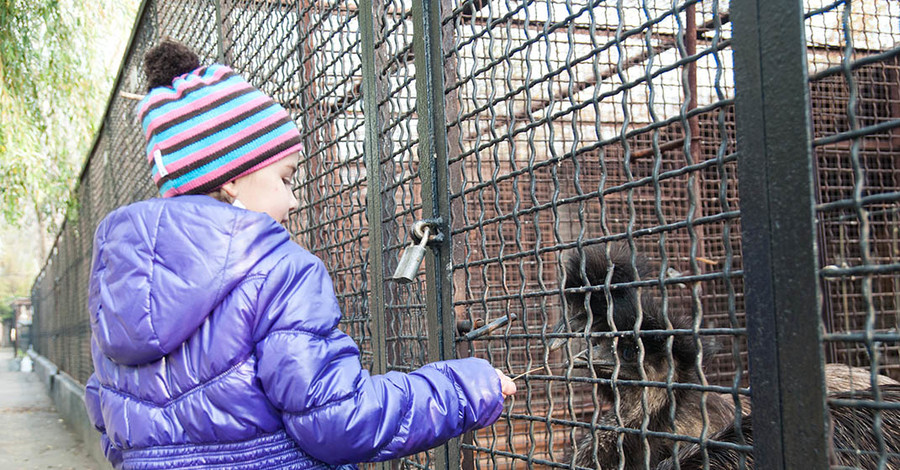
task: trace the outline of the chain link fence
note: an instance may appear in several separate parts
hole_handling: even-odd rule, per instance
[[[809,453],[830,450],[862,468],[900,468],[889,425],[899,410],[890,385],[872,387],[880,381],[900,380],[900,4],[888,0],[806,0],[788,31],[796,36],[766,35],[760,25],[792,17],[769,0],[730,5],[726,0],[145,0],[101,128],[76,189],[78,200],[32,290],[35,348],[83,383],[91,373],[90,326],[86,309],[93,229],[112,208],[155,196],[135,114],[136,96],[145,93],[141,61],[144,51],[166,36],[188,44],[207,61],[226,62],[289,109],[305,140],[296,191],[301,203],[287,225],[296,241],[324,260],[344,313],[342,328],[360,343],[364,365],[374,372],[410,371],[434,359],[481,356],[516,379],[520,390],[496,425],[398,463],[402,468],[653,468],[673,452],[700,455],[698,468],[716,468],[712,453],[728,451],[740,466],[756,455],[758,468],[791,468],[791,456],[801,459],[788,426],[767,434],[776,444],[734,430],[771,422],[810,426],[832,409],[872,410],[870,427],[830,447],[825,427],[815,432]],[[428,254],[411,283],[391,279],[404,249],[421,237],[412,227],[426,223],[430,234]],[[763,226],[778,219],[778,202],[809,212],[794,236],[804,251]],[[781,83],[799,85],[800,114],[779,113],[778,103],[755,107],[753,96],[779,96]],[[783,147],[799,146],[798,156],[778,159],[775,132],[757,133],[755,119],[797,132]],[[815,384],[806,393],[818,412],[792,412],[785,383]],[[794,50],[801,66],[796,76],[765,68],[767,54]],[[788,350],[794,341],[780,332],[794,327],[812,342],[799,361]],[[799,172],[779,172],[775,165],[753,159],[758,148],[773,149],[772,163],[798,160]],[[786,297],[806,306],[801,313],[779,307]],[[779,279],[799,279],[795,297]],[[782,403],[782,412],[759,403]],[[617,263],[610,275],[605,256]]]

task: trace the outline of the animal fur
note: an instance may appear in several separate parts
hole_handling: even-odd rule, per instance
[[[875,411],[861,406],[837,406],[829,403],[830,432],[831,436],[830,461],[832,468],[845,468],[874,469],[879,467],[880,454],[875,429]],[[881,410],[881,434],[884,443],[885,470],[900,470],[900,409]],[[744,453],[727,447],[709,446],[706,451],[709,470],[754,469],[754,460],[752,453]],[[710,438],[714,441],[753,445],[752,415],[743,418],[740,428],[740,433],[736,432],[736,425],[732,423],[720,432]],[[683,449],[678,456],[678,468],[682,470],[704,470],[703,451],[699,445],[693,444]],[[880,386],[882,403],[900,404],[900,385],[885,377],[887,385]],[[829,392],[829,399],[875,400],[871,390]],[[671,470],[676,468],[674,460],[670,458],[659,465],[656,470]]]
[[[597,378],[623,380],[686,384],[702,384],[697,362],[704,350],[695,337],[688,335],[666,336],[652,333],[668,329],[659,300],[647,293],[638,296],[637,289],[632,287],[576,292],[571,290],[589,286],[605,286],[608,272],[612,270],[610,285],[630,282],[639,279],[653,279],[645,258],[635,255],[623,244],[611,244],[608,256],[605,244],[586,247],[568,258],[566,265],[565,289],[568,315],[557,324],[555,332],[583,332],[589,323],[592,332],[611,332],[613,324],[618,332],[633,332],[641,311],[639,330],[644,356],[642,364],[645,376],[641,377],[637,338],[629,336],[593,338],[590,345],[573,358],[572,367],[592,368]],[[598,385],[599,393],[606,403],[614,403],[617,394],[619,402],[618,414],[613,410],[605,410],[599,418],[597,428],[628,428],[640,431],[646,423],[646,431],[700,437],[705,423],[708,436],[732,422],[734,403],[716,393],[706,393],[705,421],[702,403],[704,393],[696,390],[634,385],[608,382]],[[674,440],[606,429],[597,429],[581,438],[577,443],[572,460],[576,466],[595,468],[619,468],[620,458],[617,442],[621,436],[625,469],[652,467],[672,454]],[[670,323],[674,329],[691,329],[691,318],[670,314]],[[549,346],[554,349],[566,344],[565,339],[554,339]],[[666,342],[671,336],[672,340],[670,352]],[[641,404],[646,396],[646,410]],[[673,377],[667,378],[671,367]],[[612,302],[607,303],[607,292]]]
[[[702,406],[703,392],[680,388],[669,391],[665,388],[624,384],[611,385],[614,372],[617,381],[642,381],[637,342],[634,336],[619,336],[617,341],[611,336],[595,338],[570,361],[574,368],[593,370],[597,378],[607,380],[597,387],[604,404],[612,404],[618,396],[618,413],[606,407],[601,413],[594,431],[580,438],[569,461],[580,467],[597,468],[620,468],[620,458],[624,469],[649,468],[672,469],[673,439],[646,436],[620,429],[651,431],[699,437],[703,431],[715,441],[740,443],[741,439],[735,429],[734,402],[730,395],[705,393],[706,405]],[[624,244],[610,244],[590,246],[576,252],[566,260],[565,279],[567,314],[554,328],[554,333],[591,331],[606,332],[633,332],[640,312],[639,336],[644,352],[643,368],[646,381],[685,384],[701,384],[701,374],[697,367],[698,360],[712,349],[689,335],[672,335],[671,353],[666,343],[668,337],[651,333],[668,329],[659,301],[644,289],[640,295],[635,287],[614,285],[655,278],[645,257],[635,254]],[[873,448],[873,435],[861,431],[872,428],[872,413],[865,409],[832,407],[830,414],[834,423],[834,449]],[[871,377],[868,370],[830,363],[825,369],[827,391],[835,398],[871,388]],[[740,453],[728,448],[712,447],[707,450],[711,470],[739,469]],[[883,415],[886,445],[895,452],[900,441],[900,422],[897,410],[884,410]],[[678,458],[682,469],[703,468],[700,446],[681,442]],[[741,399],[741,429],[747,445],[752,445],[752,418],[749,401]],[[886,388],[885,401],[900,400],[900,384],[885,376],[878,376],[878,385]],[[871,463],[870,457],[837,452],[833,460],[838,463]],[[691,329],[691,318],[669,311],[669,321],[673,329]],[[551,351],[567,344],[566,338],[553,338],[549,344]],[[900,470],[895,461],[886,468]],[[753,464],[751,455],[746,468],[751,469]],[[610,270],[609,290],[598,286],[606,286]],[[668,378],[671,357],[672,378]],[[621,437],[622,453],[617,448]],[[646,409],[641,401],[646,396]]]
[[[847,392],[871,390],[871,375],[869,370],[864,368],[848,366],[844,364],[833,363],[825,365],[825,370],[826,388],[828,393],[849,391]],[[887,385],[896,385],[900,386],[900,382],[883,375],[876,375],[876,384],[880,386]]]

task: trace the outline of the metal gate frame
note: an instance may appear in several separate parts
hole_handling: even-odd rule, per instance
[[[426,310],[428,321],[428,362],[455,358],[455,340],[456,323],[453,313],[453,273],[451,259],[449,169],[443,94],[444,86],[441,34],[441,2],[414,0],[412,4],[414,36],[414,52],[416,71],[416,103],[419,141],[418,152],[424,217],[438,221],[439,233],[446,234],[430,245],[432,256],[426,256]],[[362,47],[364,112],[366,121],[365,144],[368,187],[381,189],[367,192],[368,216],[370,233],[369,274],[373,287],[370,292],[369,302],[372,321],[374,362],[373,373],[387,372],[387,359],[384,353],[386,336],[384,291],[380,287],[385,284],[384,236],[382,224],[383,200],[382,170],[379,150],[382,146],[380,129],[384,119],[380,106],[382,94],[378,76],[375,24],[378,15],[372,0],[359,0]],[[435,450],[434,463],[437,468],[460,468],[459,437]],[[387,468],[387,464],[379,464],[380,468]]]
[[[803,5],[801,1],[749,0],[733,2],[736,121],[743,248],[755,256],[745,256],[745,290],[754,430],[754,456],[757,469],[828,468],[827,430],[819,288],[817,270],[813,158]]]
[[[811,128],[803,1],[750,0],[733,3],[736,102],[742,235],[747,253],[745,271],[750,364],[755,433],[754,456],[760,469],[824,468],[828,466],[826,409],[815,224]],[[443,96],[444,74],[440,1],[413,0],[413,8],[420,170],[424,214],[442,221],[441,232],[448,233],[450,216],[448,150]],[[455,325],[452,313],[452,242],[445,236],[426,259],[426,306],[428,317],[429,361],[454,358]],[[360,0],[363,47],[367,165],[370,187],[380,187],[378,84],[376,75],[372,0]],[[383,266],[380,193],[368,192],[371,245],[370,274],[375,286],[383,285]],[[460,468],[460,447],[456,438],[434,454],[436,468]],[[383,348],[384,318],[382,290],[373,288],[370,299],[378,342]],[[379,358],[376,350],[376,373],[385,370],[384,357]]]

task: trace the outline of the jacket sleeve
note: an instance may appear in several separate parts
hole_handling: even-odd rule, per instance
[[[352,339],[337,328],[340,313],[329,275],[320,261],[304,251],[302,256],[279,263],[261,287],[258,306],[262,313],[257,329],[257,374],[269,399],[282,413],[287,431],[307,453],[326,463],[337,464],[387,460],[426,450],[465,432],[492,424],[500,415],[503,405],[499,379],[493,367],[484,360],[473,358],[432,363],[408,374],[394,372],[372,377],[361,367],[358,347]]]
[[[121,465],[122,459],[121,451],[113,445],[106,432],[105,423],[101,411],[100,396],[100,385],[96,375],[92,374],[89,379],[86,385],[84,399],[86,408],[90,422],[97,430],[101,432],[101,444],[104,454],[114,468],[118,469]]]

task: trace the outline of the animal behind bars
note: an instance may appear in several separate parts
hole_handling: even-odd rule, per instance
[[[556,326],[555,333],[584,331],[590,321],[590,331],[597,333],[617,331],[620,335],[592,336],[589,346],[574,356],[571,366],[581,369],[592,368],[600,382],[598,388],[602,401],[616,405],[601,414],[594,431],[584,436],[576,443],[573,459],[576,466],[594,468],[619,468],[620,459],[624,461],[624,468],[650,468],[671,455],[674,441],[664,437],[617,430],[625,428],[650,432],[700,437],[704,430],[709,434],[722,428],[732,421],[734,403],[720,395],[707,393],[703,404],[704,392],[690,386],[702,384],[698,358],[710,351],[709,347],[704,348],[701,340],[691,335],[661,335],[665,330],[691,329],[692,321],[688,316],[670,314],[668,324],[659,300],[646,289],[625,286],[606,290],[581,288],[608,285],[613,286],[653,277],[647,260],[621,244],[587,246],[566,260],[565,281],[567,312]],[[689,386],[672,388],[636,385],[632,381],[685,384]],[[553,338],[549,349],[557,349],[565,344],[565,338]],[[621,453],[617,444],[619,437],[622,441]],[[641,334],[633,334],[637,327]]]
[[[691,334],[661,334],[668,330],[693,329],[690,314],[663,311],[660,300],[650,293],[651,289],[639,289],[628,283],[655,278],[645,257],[633,253],[624,243],[586,247],[567,258],[565,266],[566,312],[554,329],[554,333],[592,331],[590,344],[571,359],[571,367],[582,370],[591,368],[599,380],[598,391],[603,403],[615,405],[602,411],[593,431],[578,439],[569,461],[579,467],[596,468],[668,468],[703,469],[702,446],[682,441],[678,468],[672,460],[676,435],[738,444],[742,442],[735,429],[734,400],[730,395],[703,392],[702,368],[712,348],[708,342]],[[831,406],[830,411],[832,426],[832,461],[836,463],[873,463],[871,450],[878,451],[878,441],[872,433],[873,413],[867,408]],[[826,368],[826,385],[831,398],[864,397],[858,394],[868,383],[868,372],[838,364],[828,364]],[[753,468],[752,458],[743,463],[739,452],[727,447],[707,448],[709,469]],[[900,410],[882,410],[884,444],[887,454],[900,452]],[[888,377],[878,376],[883,402],[900,403],[900,386]],[[740,402],[743,417],[740,428],[747,443],[752,444],[751,417],[747,399]],[[555,350],[566,344],[566,339],[557,337],[550,341],[549,348]],[[670,390],[666,386],[641,385],[647,382],[680,384]],[[889,460],[886,469],[900,468]],[[863,452],[845,452],[849,448]]]

